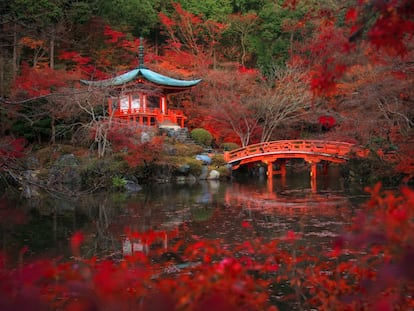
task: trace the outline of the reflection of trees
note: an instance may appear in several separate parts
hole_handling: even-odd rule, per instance
[[[112,235],[109,229],[111,223],[110,219],[114,219],[116,215],[114,215],[114,208],[108,206],[107,197],[103,202],[99,202],[97,208],[97,217],[94,222],[95,224],[96,232],[92,247],[88,250],[92,255],[101,253],[101,252],[105,253],[109,255],[117,253],[116,246],[116,240],[113,234]]]
[[[122,240],[125,236],[125,232],[127,228],[133,232],[146,232],[152,230],[156,231],[165,230],[170,230],[177,227],[189,217],[188,208],[193,200],[184,193],[183,198],[183,202],[180,202],[178,193],[183,194],[182,192],[177,192],[177,188],[172,188],[167,185],[164,187],[155,187],[152,189],[145,189],[141,192],[133,196],[124,198],[122,201],[115,201],[115,195],[101,195],[87,198],[81,203],[81,207],[89,217],[94,225],[86,229],[88,235],[93,237],[86,241],[86,256],[96,255],[101,256],[120,256],[122,253]]]
[[[23,260],[28,260],[34,257],[54,257],[61,256],[68,257],[71,255],[68,249],[68,241],[73,232],[83,227],[88,221],[86,215],[77,211],[74,207],[76,203],[72,201],[60,198],[48,197],[38,201],[33,204],[33,201],[4,201],[0,206],[0,238],[2,241],[2,249],[5,254],[9,255],[12,261],[18,260],[19,253],[22,249],[27,247],[27,251],[24,253]]]
[[[293,193],[289,196],[270,197],[266,185],[261,188],[257,185],[225,184],[211,183],[207,181],[203,185],[199,184],[195,186],[169,185],[156,186],[129,197],[123,197],[118,194],[103,194],[78,198],[77,202],[54,199],[41,203],[41,207],[24,210],[25,223],[15,225],[8,221],[0,222],[0,234],[3,239],[3,248],[11,249],[14,245],[17,259],[19,249],[28,244],[31,251],[52,257],[62,255],[67,257],[71,255],[68,249],[68,240],[75,231],[82,231],[86,237],[82,249],[84,256],[113,257],[122,256],[122,242],[128,228],[133,232],[144,232],[152,230],[158,232],[174,232],[178,235],[170,242],[182,241],[187,242],[198,238],[209,239],[219,239],[228,244],[238,242],[258,236],[271,239],[285,235],[288,230],[306,232],[308,240],[327,234],[337,232],[344,222],[349,220],[352,212],[346,198],[334,195],[326,196],[309,193],[309,197]],[[207,193],[211,200],[200,205],[197,199]],[[252,228],[247,229],[242,226],[243,221],[248,221]]]

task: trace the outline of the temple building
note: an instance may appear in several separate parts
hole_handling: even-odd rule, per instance
[[[190,89],[200,83],[202,79],[192,80],[180,80],[160,74],[149,69],[144,66],[144,50],[141,37],[138,57],[139,59],[139,66],[132,70],[109,79],[93,81],[85,80],[80,81],[87,85],[100,88],[110,88],[111,91],[108,100],[108,114],[125,122],[131,124],[176,128],[183,128],[187,118],[184,114],[182,110],[168,108],[170,95],[179,93]]]

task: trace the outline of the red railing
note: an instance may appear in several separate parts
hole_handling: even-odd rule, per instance
[[[335,158],[347,160],[348,157],[351,151],[355,151],[359,156],[364,156],[365,152],[364,150],[356,148],[354,144],[343,142],[315,140],[283,140],[279,141],[273,141],[250,145],[245,147],[226,152],[224,154],[224,158],[226,162],[231,163],[247,159],[254,161],[254,157],[258,159],[273,155],[279,155],[281,159],[284,155],[289,158],[294,154],[300,156],[301,154],[318,155],[328,158]]]
[[[137,115],[149,115],[154,116],[162,114],[167,115],[173,115],[182,116],[184,115],[182,110],[176,109],[169,109],[164,113],[159,109],[161,108],[147,108],[143,109],[142,107],[138,108],[134,108],[122,110],[115,110],[114,112],[114,116],[117,117],[121,117]]]
[[[184,127],[184,122],[187,118],[184,114],[182,110],[174,109],[167,109],[164,113],[158,108],[135,108],[128,110],[118,110],[114,111],[114,117],[130,121],[136,123],[148,125],[154,125],[155,122],[161,123],[167,120],[177,124],[182,127]]]

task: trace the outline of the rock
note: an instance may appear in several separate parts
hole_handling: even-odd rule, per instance
[[[220,177],[220,173],[216,170],[211,170],[208,175],[207,179],[210,180],[218,180]]]
[[[22,186],[22,190],[21,194],[23,198],[30,199],[34,197],[38,197],[40,195],[39,190],[39,188],[35,185],[39,183],[39,180],[37,176],[38,172],[39,171],[32,170],[28,170],[24,172],[23,171]]]
[[[200,180],[206,180],[208,175],[208,167],[206,166],[202,166],[202,171],[199,177]]]
[[[28,169],[38,169],[40,167],[40,163],[38,159],[34,156],[32,155],[27,158],[26,159],[25,164]]]
[[[177,176],[176,179],[176,183],[179,184],[185,184],[187,180],[186,177],[181,175],[182,176]]]
[[[189,173],[190,169],[190,165],[186,164],[182,165],[176,170],[180,173],[186,175]]]
[[[200,154],[196,156],[196,159],[200,161],[203,161],[203,164],[211,164],[212,160],[208,155],[204,154]]]
[[[79,164],[77,158],[72,154],[64,154],[55,161],[49,172],[48,180],[47,182],[48,186],[54,189],[63,190],[78,191],[81,186],[81,177],[79,171]]]
[[[141,143],[143,143],[150,142],[151,140],[150,134],[148,133],[143,131],[141,135]]]
[[[134,193],[139,192],[142,188],[139,184],[133,181],[129,180],[127,180],[125,186],[126,191],[130,193]]]
[[[189,175],[187,178],[189,184],[195,184],[197,181],[197,179],[194,175],[190,174]]]

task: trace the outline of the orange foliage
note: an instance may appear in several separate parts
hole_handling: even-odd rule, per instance
[[[227,26],[224,24],[210,20],[207,20],[201,16],[193,14],[183,9],[179,3],[173,3],[174,11],[170,17],[161,12],[159,13],[159,17],[164,30],[164,34],[168,36],[168,41],[165,47],[166,52],[175,59],[179,67],[183,67],[190,68],[192,72],[199,70],[205,70],[213,63],[216,52],[216,47],[222,34]]]
[[[35,97],[48,95],[58,88],[70,85],[79,81],[79,75],[75,72],[69,72],[62,70],[53,70],[49,68],[45,68],[39,69],[30,67],[26,64],[22,64],[21,74],[17,77],[13,83],[12,92],[15,97]]]
[[[38,40],[28,37],[24,37],[19,40],[19,43],[32,49],[36,49],[37,48],[42,47],[45,45],[45,41],[43,40]]]
[[[102,36],[106,45],[100,49],[94,50],[94,59],[84,56],[77,52],[69,51],[61,51],[59,55],[59,59],[66,62],[69,71],[74,68],[89,78],[93,76],[94,79],[100,79],[111,78],[110,74],[115,71],[120,72],[132,69],[137,65],[138,61],[136,56],[140,40],[136,39],[129,40],[123,32],[112,29],[110,26],[106,25],[104,27]]]

